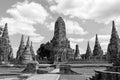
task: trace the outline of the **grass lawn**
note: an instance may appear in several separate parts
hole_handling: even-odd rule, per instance
[[[95,74],[94,70],[105,70],[107,68],[101,67],[87,67],[83,68],[72,68],[72,70],[78,73],[80,73],[80,75],[61,75],[60,79],[58,80],[85,80],[94,75]]]
[[[94,67],[89,64],[84,64],[86,65],[80,64],[70,64],[73,66],[83,66],[81,67],[72,67],[71,69],[76,72],[81,74],[77,75],[61,75],[59,80],[85,80],[90,77],[94,75],[95,74],[94,70],[104,70],[107,68],[103,67],[99,67],[98,68],[98,64],[93,64],[96,65],[97,65],[97,67]],[[21,71],[25,68],[21,68],[9,67],[0,67],[0,79],[9,78],[18,78],[18,77],[21,73]],[[45,70],[49,72],[51,72],[54,68],[49,67],[47,68],[40,68],[41,70]],[[87,67],[84,66],[88,65],[87,66]],[[100,63],[99,65],[101,65]]]
[[[26,76],[20,76],[21,75],[21,71],[23,71],[24,70],[24,68],[15,68],[15,67],[0,67],[0,80],[2,79],[5,79],[5,78],[21,78]],[[40,68],[40,70],[45,70],[45,71],[48,71],[49,72],[52,71],[54,68],[50,68],[49,66],[48,68]],[[27,77],[27,76],[26,77]]]
[[[15,77],[16,78],[20,73],[23,69],[24,68],[19,68],[9,67],[11,68],[7,67],[6,68],[0,67],[0,79],[7,78],[14,78]]]

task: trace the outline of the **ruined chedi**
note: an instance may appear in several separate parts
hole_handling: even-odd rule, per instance
[[[22,64],[27,64],[33,61],[33,59],[30,48],[30,38],[28,36],[27,43],[23,52],[22,57],[22,61],[21,59]]]
[[[22,35],[19,48],[17,52],[16,60],[17,59],[19,61],[21,61],[21,57],[23,52],[25,48],[24,37],[24,35]]]
[[[31,37],[28,37],[26,44],[26,45],[25,47],[24,40],[24,36],[22,35],[20,44],[19,48],[17,52],[16,60],[18,61],[18,64],[27,64],[35,60],[35,56],[32,44],[32,41],[30,45],[30,39],[29,38]]]
[[[95,45],[94,44],[93,55],[95,57],[99,57],[103,55],[103,50],[101,48],[98,38],[97,34],[96,33]]]
[[[85,55],[85,59],[89,59],[92,55],[92,53],[89,43],[89,41],[88,41],[86,53]]]
[[[6,63],[11,62],[12,58],[13,60],[13,55],[12,48],[10,43],[8,31],[8,26],[6,22],[4,29],[3,30],[2,36],[0,38],[0,52],[1,50],[0,57],[0,63],[2,61]]]
[[[108,59],[111,63],[112,62],[116,59],[120,57],[120,40],[115,26],[115,22],[113,20],[112,23],[112,29],[110,41],[108,45],[107,53],[108,57]]]
[[[74,56],[74,60],[78,59],[82,59],[81,58],[79,50],[79,46],[77,44],[76,47]]]

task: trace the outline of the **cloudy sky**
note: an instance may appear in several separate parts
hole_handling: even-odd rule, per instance
[[[106,51],[110,36],[111,30],[111,21],[114,20],[115,20],[117,29],[119,34],[120,34],[119,29],[120,31],[120,0],[0,0],[0,25],[2,26],[6,23],[8,23],[8,28],[11,42],[15,55],[18,48],[20,42],[21,34],[24,34],[25,36],[25,42],[28,35],[29,36],[31,37],[31,41],[33,41],[33,46],[36,53],[36,49],[37,50],[41,43],[46,43],[46,42],[51,40],[53,36],[54,24],[56,20],[59,16],[62,16],[66,24],[67,37],[71,42],[71,47],[75,49],[75,45],[78,44],[80,48],[80,52],[81,54],[85,53],[86,48],[87,44],[87,41],[90,41],[90,45],[92,50],[94,46],[95,35],[97,32],[99,40],[103,50]]]

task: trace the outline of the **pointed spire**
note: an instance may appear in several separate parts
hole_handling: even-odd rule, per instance
[[[114,19],[112,22],[112,33],[117,31],[116,30]]]
[[[112,21],[112,30],[111,34],[110,43],[109,42],[107,51],[108,59],[110,62],[113,62],[115,59],[120,57],[120,40],[115,26],[115,22],[113,21]]]
[[[114,40],[112,39],[116,39],[118,42],[119,40],[118,41],[119,37],[115,26],[115,22],[113,21],[112,21],[112,30],[110,42],[113,43],[114,43]]]
[[[98,35],[96,34],[95,44],[99,44]]]
[[[91,48],[90,47],[89,42],[88,40],[87,48],[85,56],[86,60],[87,59],[91,56],[92,56]]]
[[[22,35],[19,47],[19,50],[18,48],[16,59],[19,60],[19,57],[23,55],[22,54],[25,48],[24,37],[24,35]]]
[[[3,32],[2,37],[8,39],[9,39],[8,33],[8,29],[7,24],[6,22]]]
[[[5,27],[7,27],[7,25],[9,24],[5,23]]]
[[[90,49],[89,40],[87,44],[87,49]]]
[[[112,35],[116,35],[118,37],[117,31],[115,26],[115,22],[113,20],[112,22]]]
[[[74,54],[74,59],[80,59],[81,58],[79,50],[79,46],[77,45],[76,44],[75,56]]]
[[[28,35],[27,44],[26,42],[26,47],[30,47],[30,37]]]
[[[4,54],[6,54],[6,56],[8,58],[8,61],[9,59],[12,59],[12,55],[14,54],[12,53],[12,47],[10,43],[9,34],[8,34],[8,26],[6,22],[4,29],[3,29],[2,37],[4,39],[3,43],[6,43],[3,45],[5,48],[4,48],[5,51],[4,51]],[[7,53],[7,54],[6,53]]]
[[[96,33],[95,45],[94,44],[93,55],[95,56],[104,54],[103,53],[103,52],[100,45],[98,38],[98,35]]]
[[[21,47],[25,45],[24,42],[24,36],[23,34],[21,38],[20,47]]]

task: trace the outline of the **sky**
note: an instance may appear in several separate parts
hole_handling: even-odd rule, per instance
[[[16,56],[16,52],[18,49],[20,43],[21,35],[24,34],[25,36],[25,43],[27,38],[30,35],[30,39],[33,43],[35,53],[40,46],[40,44],[45,43],[51,40],[53,36],[54,30],[54,26],[56,19],[60,16],[64,19],[66,26],[67,37],[70,41],[70,44],[73,49],[75,49],[75,45],[78,44],[79,46],[80,54],[84,54],[86,51],[87,43],[89,40],[91,49],[93,50],[95,41],[95,34],[98,34],[99,41],[102,48],[105,53],[107,50],[107,46],[109,42],[111,31],[112,26],[111,25],[112,20],[114,20],[115,21],[118,33],[120,36],[120,31],[119,33],[120,27],[120,0],[0,0],[0,26],[3,27],[5,23],[8,23],[8,29],[10,37],[10,41],[13,49],[14,57]]]

